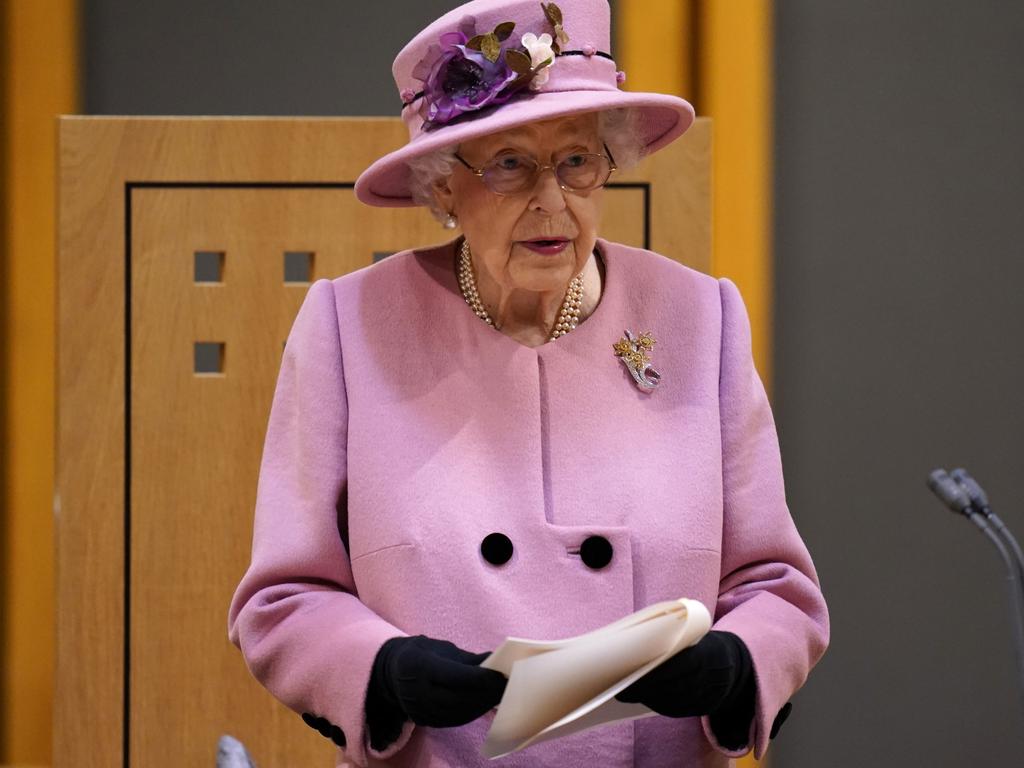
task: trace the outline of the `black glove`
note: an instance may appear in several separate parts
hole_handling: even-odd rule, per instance
[[[406,719],[420,725],[439,728],[459,726],[475,720],[497,705],[503,695],[508,680],[502,673],[478,666],[490,653],[475,654],[462,650],[449,641],[433,639],[423,635],[389,638],[376,654],[367,692],[366,709],[371,747],[380,751],[396,740]]]
[[[660,714],[672,717],[687,717],[709,715],[712,729],[721,744],[728,749],[742,748],[747,742],[750,724],[754,715],[756,687],[751,656],[744,642],[735,633],[711,630],[695,645],[681,651],[663,662],[616,695],[617,699],[626,702],[639,702]]]

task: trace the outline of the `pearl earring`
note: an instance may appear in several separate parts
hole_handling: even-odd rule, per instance
[[[449,213],[447,217],[443,223],[443,227],[450,230],[456,228],[457,224],[457,220],[453,213]]]

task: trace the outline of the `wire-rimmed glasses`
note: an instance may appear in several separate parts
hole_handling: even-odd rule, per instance
[[[604,144],[605,154],[571,152],[554,164],[541,164],[529,154],[510,151],[501,152],[480,168],[473,167],[456,152],[455,157],[486,184],[491,191],[500,195],[510,195],[533,189],[541,173],[548,169],[553,169],[560,187],[569,192],[580,194],[588,192],[605,185],[613,171],[618,170],[608,147]]]

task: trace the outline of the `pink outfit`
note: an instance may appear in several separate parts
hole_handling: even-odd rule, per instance
[[[270,414],[258,486],[252,561],[229,606],[229,637],[242,651],[252,674],[285,706],[340,726],[348,745],[338,752],[338,766],[476,767],[722,768],[751,749],[728,751],[716,744],[707,719],[655,716],[601,726],[490,761],[478,754],[495,711],[460,728],[437,729],[406,724],[399,740],[380,753],[369,748],[364,715],[365,690],[376,651],[389,637],[423,634],[478,652],[493,650],[507,635],[550,640],[590,631],[652,603],[684,596],[702,601],[714,617],[714,629],[732,631],[746,642],[754,663],[758,694],[749,743],[758,759],[765,753],[773,720],[827,649],[830,619],[814,566],[787,508],[778,442],[770,405],[752,359],[749,320],[737,286],[727,278],[715,279],[656,253],[597,239],[607,270],[600,304],[573,332],[533,349],[484,324],[467,306],[456,283],[455,244],[397,253],[369,267],[311,285],[287,340]],[[654,392],[641,392],[611,346],[628,330],[653,333],[652,365],[663,378]],[[614,548],[611,563],[598,571],[584,564],[577,548],[590,535],[604,536]],[[515,548],[510,561],[496,566],[481,555],[481,541],[493,531],[507,535]]]

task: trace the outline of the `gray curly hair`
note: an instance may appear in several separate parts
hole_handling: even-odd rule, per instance
[[[608,145],[618,170],[627,170],[637,165],[643,157],[646,145],[640,130],[641,111],[628,107],[599,111],[598,116],[598,137]],[[448,212],[440,208],[431,189],[438,180],[450,177],[458,161],[454,155],[459,147],[452,145],[407,161],[411,172],[410,183],[410,193],[415,203],[426,207],[440,223],[448,217]]]

